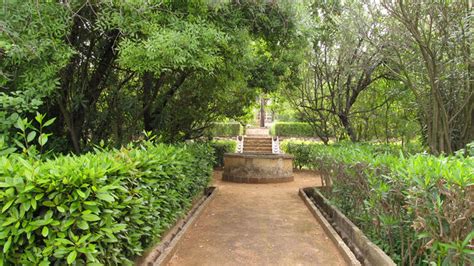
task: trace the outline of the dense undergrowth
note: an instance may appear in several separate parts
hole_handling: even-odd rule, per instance
[[[472,228],[474,209],[472,203],[474,199],[474,157],[459,154],[455,156],[435,156],[419,153],[401,152],[398,146],[341,143],[327,146],[322,144],[295,142],[287,142],[282,146],[286,152],[295,155],[295,166],[304,167],[320,171],[323,183],[331,189],[323,190],[324,194],[364,231],[367,236],[379,246],[400,265],[410,265],[428,263],[434,263],[440,265],[472,265],[473,251],[472,243],[474,235]]]
[[[53,159],[35,160],[12,154],[7,157],[0,157],[0,245],[4,251],[0,255],[0,265],[61,265],[75,263],[79,265],[120,265],[129,264],[146,249],[158,241],[161,234],[171,226],[190,206],[194,198],[200,194],[207,185],[210,179],[213,161],[212,149],[206,144],[170,145],[145,143],[136,147],[128,147],[117,150],[103,150],[78,156],[63,156]]]

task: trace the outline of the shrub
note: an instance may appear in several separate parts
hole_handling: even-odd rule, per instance
[[[316,144],[306,145],[310,152],[309,160],[303,155],[304,166],[319,170],[326,184],[331,184],[330,189],[322,191],[335,204],[377,244],[382,248],[397,262],[402,265],[418,265],[424,263],[431,263],[447,265],[472,265],[472,250],[469,246],[474,234],[472,230],[474,209],[471,204],[473,195],[472,189],[474,184],[474,157],[450,156],[437,157],[425,154],[405,155],[392,146],[344,143],[327,146]],[[294,145],[286,145],[287,152],[291,153]],[[300,153],[293,153],[297,158]]]
[[[283,141],[281,145],[283,150],[287,153],[294,155],[294,159],[293,161],[295,168],[301,169],[305,166],[309,166],[311,159],[311,146],[302,142],[295,142]]]
[[[190,206],[192,200],[207,186],[211,175],[212,153],[208,145],[185,145],[177,146],[145,144],[137,148],[123,148],[119,150],[99,151],[79,156],[62,156],[53,160],[39,161],[25,159],[18,156],[0,157],[0,206],[2,206],[0,217],[0,245],[3,249],[0,259],[1,264],[26,265],[62,265],[75,262],[80,265],[116,265],[129,264],[146,249],[158,241],[161,234],[171,226]]]
[[[272,127],[270,131],[271,135],[275,136],[292,137],[315,137],[317,136],[314,132],[312,128],[308,123],[298,122],[275,122]]]
[[[237,145],[236,141],[230,140],[216,140],[211,142],[210,143],[210,144],[214,151],[214,167],[222,167],[224,164],[224,154],[227,153],[232,153],[236,151],[236,145]]]
[[[212,127],[211,127],[209,131],[211,136],[222,137],[229,137],[243,135],[244,129],[240,123],[236,122],[228,122],[224,123],[214,123]]]

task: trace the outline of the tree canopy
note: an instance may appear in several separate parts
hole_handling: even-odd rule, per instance
[[[0,128],[4,141],[12,143],[15,132],[14,124],[21,118],[33,119],[37,111],[57,120],[52,126],[49,145],[57,151],[84,152],[102,141],[111,146],[120,146],[138,137],[142,131],[154,132],[164,143],[202,137],[213,122],[225,119],[243,119],[261,92],[270,95],[286,109],[291,108],[300,120],[310,123],[315,133],[326,143],[332,137],[354,141],[401,139],[404,143],[419,136],[432,153],[451,153],[462,148],[474,139],[474,100],[472,84],[472,9],[467,0],[438,2],[422,1],[209,1],[200,0],[178,1],[24,1],[8,0],[1,7],[0,57]]]

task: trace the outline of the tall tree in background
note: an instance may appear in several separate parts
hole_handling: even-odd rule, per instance
[[[350,3],[343,5],[335,0],[334,2],[314,4],[313,14],[316,25],[312,51],[309,52],[308,70],[303,70],[305,77],[305,83],[294,91],[289,91],[287,94],[293,105],[299,109],[305,120],[311,124],[320,138],[327,144],[328,137],[333,134],[335,126],[330,127],[331,121],[338,121],[344,130],[346,135],[353,141],[358,141],[358,136],[353,124],[353,108],[360,94],[365,90],[375,81],[385,77],[385,73],[379,69],[383,62],[382,45],[379,26],[374,19],[364,11],[364,5],[359,3]]]
[[[391,48],[386,51],[391,51],[387,58],[391,58],[391,63],[394,72],[414,94],[420,109],[422,124],[427,143],[432,153],[451,153],[461,148],[474,139],[474,91],[472,77],[474,66],[472,55],[474,36],[472,21],[472,9],[468,0],[435,2],[429,1],[396,1],[384,0],[383,5],[389,12],[388,21],[392,35]]]

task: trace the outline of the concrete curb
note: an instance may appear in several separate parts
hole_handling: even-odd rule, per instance
[[[178,221],[168,233],[163,238],[158,245],[154,247],[141,259],[134,265],[141,266],[153,266],[164,265],[169,262],[176,250],[179,242],[183,236],[195,222],[202,212],[215,197],[219,188],[215,187],[207,188],[203,197],[199,201],[195,203],[193,207],[186,216],[186,217]]]
[[[313,215],[318,221],[322,226],[324,230],[342,254],[346,262],[350,265],[362,265],[360,263],[352,252],[339,235],[325,218],[319,210],[310,199],[305,192],[302,187],[299,191],[300,196]]]
[[[304,201],[309,200],[311,207],[307,204],[310,209],[314,207],[326,222],[325,224],[329,225],[333,231],[337,231],[339,238],[344,241],[346,247],[350,248],[352,255],[358,258],[358,262],[364,265],[384,266],[387,265],[394,266],[396,265],[390,257],[386,254],[376,245],[369,240],[360,229],[356,226],[341,212],[334,206],[317,190],[311,187],[300,189],[300,195],[304,195]],[[330,220],[334,226],[333,228],[326,218]],[[311,196],[311,199],[307,196]]]

